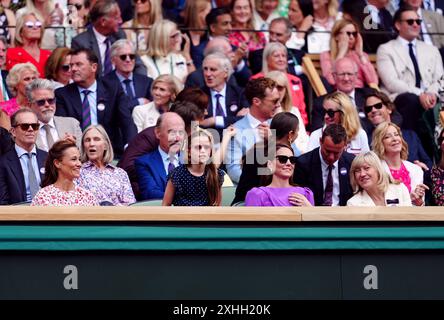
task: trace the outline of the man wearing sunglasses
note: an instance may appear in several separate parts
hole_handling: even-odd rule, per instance
[[[80,149],[82,131],[79,124],[79,121],[71,117],[66,117],[54,116],[56,109],[56,102],[53,83],[46,79],[36,79],[26,86],[26,93],[30,107],[37,115],[40,125],[40,127],[38,131],[36,144],[39,149],[47,151],[51,148],[54,143],[61,139],[69,139],[75,141]]]
[[[31,109],[23,108],[17,111],[11,118],[11,132],[15,141],[14,147],[8,152],[0,158],[0,205],[7,205],[17,203],[30,201],[40,188],[40,184],[44,176],[44,162],[47,156],[46,152],[37,148],[36,144],[37,135],[40,125],[38,121],[37,116]]]
[[[382,81],[382,89],[389,94],[390,99],[395,103],[397,109],[403,118],[403,128],[415,130],[419,135],[419,122],[425,110],[429,110],[436,105],[438,92],[442,89],[439,80],[444,76],[442,59],[437,48],[417,39],[421,30],[421,20],[415,10],[412,7],[406,6],[400,8],[395,14],[394,19],[396,28],[398,32],[398,38],[380,46],[377,53],[377,67],[379,75]]]
[[[121,12],[118,3],[113,0],[97,0],[91,9],[89,17],[91,21],[91,24],[86,31],[73,38],[71,47],[74,49],[86,48],[92,50],[99,59],[98,75],[102,76],[112,71],[113,66],[112,66],[110,50],[112,44],[119,39],[125,39],[125,33],[119,28],[122,23]],[[146,68],[141,60],[137,56],[135,71],[133,72],[145,75],[147,74]]]
[[[130,102],[130,107],[131,111],[135,106],[147,104],[152,100],[151,89],[153,79],[148,76],[134,73],[135,65],[136,51],[132,41],[125,39],[119,39],[111,47],[111,59],[115,69],[111,72],[103,77],[103,80],[113,82],[120,85],[128,98]]]
[[[341,125],[335,124],[329,124],[323,131],[319,147],[298,157],[295,167],[294,180],[298,185],[309,188],[314,192],[315,206],[345,206],[348,200],[353,194],[352,188],[350,184],[349,173],[351,164],[355,156],[344,151],[347,144],[347,137],[345,129]]]

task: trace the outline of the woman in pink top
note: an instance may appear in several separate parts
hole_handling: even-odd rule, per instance
[[[370,86],[374,87],[378,85],[378,76],[367,54],[363,50],[363,41],[356,23],[352,21],[343,19],[337,21],[334,25],[332,29],[330,41],[330,51],[325,51],[320,54],[320,59],[322,74],[332,86],[336,85],[334,74],[334,62],[345,57],[349,58],[357,64],[358,68],[355,86],[361,88],[365,86]]]

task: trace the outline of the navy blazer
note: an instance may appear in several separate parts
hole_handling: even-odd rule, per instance
[[[294,182],[301,186],[310,188],[314,194],[315,206],[322,206],[324,194],[322,174],[321,161],[320,160],[319,147],[298,157],[295,166],[295,170],[293,178]],[[338,161],[339,181],[340,188],[339,199],[340,206],[345,206],[348,200],[354,195],[350,183],[350,178],[349,176],[351,164],[355,156],[344,151]]]
[[[19,158],[14,147],[8,152],[1,157],[0,158],[0,205],[5,205],[23,202],[27,201],[25,180]],[[44,164],[48,153],[37,148],[37,159],[41,181],[44,179],[44,170],[40,170],[46,166]]]
[[[1,127],[0,128],[0,156],[6,153],[11,150],[14,145],[14,140],[13,142],[12,136],[5,128]]]
[[[288,69],[288,73],[292,74],[296,76],[300,76],[296,72],[295,68],[297,63],[300,67],[302,64],[302,59],[305,54],[305,52],[301,50],[295,49],[291,49],[287,48]],[[260,50],[250,51],[248,59],[250,68],[253,74],[259,73],[262,71],[263,49],[258,49]]]
[[[97,104],[102,103],[105,105],[104,110],[97,110],[98,119],[98,123],[104,127],[109,136],[112,143],[115,154],[118,156],[122,154],[124,145],[129,141],[137,134],[137,130],[132,118],[130,109],[128,105],[128,99],[123,90],[119,82],[114,82],[97,80]],[[82,123],[82,99],[77,84],[71,83],[64,87],[60,88],[55,91],[56,101],[57,106],[56,111],[57,116],[73,117]]]
[[[229,83],[233,85],[238,86],[243,88],[249,80],[252,75],[251,71],[250,71],[245,62],[245,65],[243,69],[239,71],[235,71],[228,80],[228,84]],[[198,87],[200,88],[205,86],[202,66],[188,75],[185,82],[185,87]]]
[[[92,26],[89,26],[86,31],[82,32],[72,39],[71,49],[87,48],[91,50],[95,53],[98,58],[99,62],[98,67],[98,75],[103,77],[103,69],[101,61],[102,61],[98,44],[97,40],[93,31]],[[139,56],[136,56],[136,64],[134,72],[140,74],[145,75],[147,74],[147,70],[145,66]],[[116,41],[120,39],[125,39],[126,35],[121,28],[117,33],[109,36],[112,45]]]
[[[152,152],[142,156],[138,158],[134,162],[139,181],[139,187],[141,198],[141,200],[159,199],[163,199],[164,194],[166,187],[167,181],[166,179],[167,177],[161,156],[159,150],[156,150]]]
[[[145,98],[151,101],[153,100],[151,93],[151,88],[153,81],[153,79],[145,75],[133,73],[133,81],[135,93],[135,98],[129,101],[129,105],[131,112],[135,106],[140,105],[138,98]],[[102,80],[109,82],[117,82],[122,88],[122,84],[116,74],[116,70],[114,70],[103,77],[102,76]]]

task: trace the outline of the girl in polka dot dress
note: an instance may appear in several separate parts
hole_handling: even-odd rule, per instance
[[[219,151],[213,155],[213,140],[212,136],[208,131],[198,128],[191,135],[188,139],[188,145],[186,158],[188,163],[176,167],[167,178],[168,181],[165,192],[162,205],[167,206],[219,206],[221,203],[221,189],[224,179],[224,172],[219,168],[220,159],[223,159],[223,154],[228,145],[228,143],[235,132],[235,128],[231,127],[224,134]]]

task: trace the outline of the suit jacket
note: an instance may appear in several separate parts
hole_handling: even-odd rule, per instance
[[[321,161],[320,160],[319,147],[298,157],[295,165],[294,182],[301,186],[310,188],[313,192],[316,206],[321,206],[323,203],[324,192],[322,174]],[[344,151],[338,161],[339,179],[340,192],[339,195],[339,202],[340,206],[345,206],[348,200],[353,194],[352,188],[351,188],[349,175],[351,164],[355,156]],[[344,168],[346,173],[342,173]]]
[[[167,176],[165,170],[161,156],[158,150],[152,152],[142,156],[136,159],[134,163],[135,167],[139,180],[139,186],[142,200],[157,199],[163,199],[164,193],[166,188],[167,180],[166,181]]]
[[[133,191],[137,199],[141,201],[138,181],[138,176],[134,164],[135,160],[139,157],[143,155],[151,152],[155,150],[159,145],[159,141],[156,137],[154,132],[155,126],[143,130],[139,133],[130,141],[121,158],[118,164],[118,166],[124,169],[127,173],[130,180]]]
[[[225,103],[227,116],[224,119],[225,128],[215,128],[218,130],[220,139],[222,139],[222,130],[237,121],[243,117],[236,116],[236,113],[243,108],[249,106],[249,104],[245,97],[243,90],[240,87],[227,83],[226,88]],[[208,112],[207,118],[213,117],[213,102],[211,96],[210,89],[205,86],[201,89],[208,95],[209,99]]]
[[[228,83],[241,87],[245,87],[245,86],[252,74],[248,67],[247,68],[246,63],[244,67],[241,71],[236,71],[232,74],[228,80]],[[205,86],[202,66],[188,75],[185,82],[185,87],[198,87],[200,88]]]
[[[8,152],[14,146],[14,142],[12,138],[12,136],[5,128],[1,127],[0,128],[0,156]]]
[[[104,110],[97,110],[98,119],[98,123],[103,125],[111,140],[115,154],[119,156],[123,153],[123,146],[137,134],[137,130],[132,119],[130,109],[128,105],[128,99],[119,83],[98,80],[97,82],[97,104],[102,102],[105,106]],[[55,93],[57,104],[56,115],[66,117],[72,117],[76,119],[80,122],[82,121],[82,99],[76,83],[72,83],[64,87],[57,89]]]
[[[135,93],[135,98],[129,102],[131,113],[135,106],[140,105],[138,98],[145,98],[151,101],[153,100],[151,93],[151,88],[153,81],[153,79],[145,75],[133,73],[133,81]],[[119,79],[116,74],[116,70],[114,70],[102,78],[102,79],[108,82],[117,82],[121,86]]]
[[[434,11],[426,10],[421,10],[423,20],[424,20],[426,27],[428,33],[444,33],[444,17],[439,13]],[[431,34],[430,36],[432,40],[433,45],[439,48],[444,46],[444,34]],[[422,35],[420,35],[420,39],[423,40]]]
[[[0,158],[0,205],[5,205],[23,202],[27,201],[25,180],[19,158],[14,147],[8,152],[1,157]],[[44,150],[37,149],[37,160],[39,169],[43,168],[45,167],[44,163],[48,154]],[[43,170],[39,170],[41,182],[44,178]]]
[[[302,73],[295,69],[296,65],[302,66],[302,59],[305,54],[302,50],[294,49],[287,48],[288,68],[288,73],[298,76]],[[252,51],[249,54],[249,65],[253,75],[262,71],[263,48],[258,50]],[[294,63],[296,59],[296,64]]]
[[[402,184],[389,184],[388,188],[385,194],[385,198],[387,206],[412,206],[410,195],[407,188]],[[375,204],[366,191],[362,190],[363,191],[357,193],[351,198],[347,201],[347,206],[375,206]],[[398,200],[398,203],[387,203],[387,200]]]
[[[87,30],[81,33],[72,39],[71,48],[73,49],[86,48],[92,50],[97,56],[99,61],[98,70],[98,74],[103,77],[103,72],[102,59],[99,48],[98,43],[93,31],[92,26],[89,26]],[[139,56],[136,56],[136,64],[134,72],[139,74],[146,75],[147,73],[146,67],[144,65]],[[111,44],[120,39],[125,39],[126,35],[120,28],[117,33],[109,36]]]
[[[69,117],[64,117],[54,116],[54,123],[58,134],[60,138],[64,138],[66,132],[67,133],[71,134],[76,137],[76,143],[79,148],[81,147],[81,142],[82,132],[80,126],[79,121],[73,118]],[[42,138],[40,134],[38,134],[36,144],[37,148],[44,150]]]
[[[3,84],[2,84],[6,91],[8,95],[8,97],[12,98],[11,97],[11,94],[7,84],[6,81],[6,77],[7,77],[9,72],[5,70],[1,70],[1,73]]]
[[[403,45],[398,36],[398,38],[380,46],[377,52],[377,69],[383,85],[381,89],[387,92],[393,101],[397,95],[407,92],[419,95],[423,91],[415,86],[415,74],[414,67],[408,52],[408,48]],[[416,43],[416,56],[421,76],[421,80],[428,92],[437,94],[440,89],[440,85],[438,81],[443,75],[443,65],[440,53],[436,47],[417,40]]]

